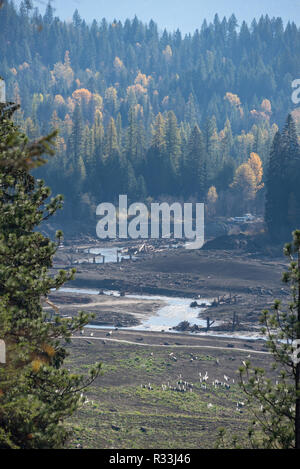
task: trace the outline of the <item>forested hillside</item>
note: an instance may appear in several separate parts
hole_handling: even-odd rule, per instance
[[[139,19],[146,22],[152,19],[157,22],[159,28],[165,28],[171,31],[175,30],[179,27],[184,33],[193,32],[195,29],[200,27],[204,18],[210,21],[214,18],[215,13],[218,12],[220,17],[226,16],[229,17],[234,12],[240,24],[243,20],[250,22],[255,18],[259,18],[262,15],[281,16],[285,24],[288,20],[292,20],[299,24],[300,18],[300,6],[298,0],[285,0],[283,5],[282,0],[253,0],[250,2],[243,2],[240,0],[232,0],[228,1],[220,0],[184,0],[138,0],[111,0],[108,2],[104,0],[51,0],[51,4],[55,9],[55,14],[61,18],[67,20],[71,19],[75,8],[78,8],[80,14],[88,21],[105,17],[109,22],[116,18],[124,21],[127,17],[132,18],[137,15]],[[39,5],[40,9],[44,13],[47,4],[46,0],[29,0],[35,5]],[[22,0],[14,0],[16,5],[20,5]]]
[[[94,21],[90,26],[75,12],[72,23],[61,22],[49,6],[43,18],[37,10],[28,11],[23,4],[18,13],[12,3],[5,3],[0,12],[0,51],[1,73],[7,84],[7,96],[23,106],[16,118],[31,139],[56,127],[60,129],[56,156],[41,174],[56,192],[62,192],[67,197],[63,220],[92,219],[96,205],[102,201],[113,200],[121,193],[127,193],[131,200],[145,200],[150,197],[195,198],[199,201],[206,199],[213,213],[218,200],[217,210],[224,215],[234,215],[250,209],[262,214],[264,205],[264,184],[272,142],[288,113],[295,108],[291,100],[291,83],[300,69],[300,30],[292,23],[284,27],[282,20],[264,17],[248,26],[245,22],[238,28],[236,17],[220,19],[217,14],[212,24],[205,23],[194,34],[183,36],[180,32],[159,34],[156,23],[144,24],[137,19],[111,23]]]

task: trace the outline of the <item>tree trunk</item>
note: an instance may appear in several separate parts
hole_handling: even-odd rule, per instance
[[[211,327],[215,322],[216,321],[210,321],[210,317],[207,317],[206,322],[207,320],[207,332],[209,331]]]

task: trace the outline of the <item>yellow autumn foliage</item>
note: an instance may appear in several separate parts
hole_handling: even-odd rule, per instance
[[[271,115],[272,111],[272,108],[271,103],[268,99],[264,99],[262,102],[261,107],[262,111],[266,113],[270,113]]]
[[[42,348],[45,353],[51,358],[53,358],[55,356],[56,352],[54,348],[52,346],[48,344],[43,344]]]
[[[77,102],[80,104],[83,102],[87,105],[90,101],[92,97],[92,93],[87,89],[83,88],[75,90],[72,94],[72,98]]]
[[[36,373],[38,372],[43,365],[43,361],[39,359],[38,359],[31,361],[32,370]]]
[[[170,45],[167,45],[163,52],[163,54],[166,60],[169,61],[170,61],[173,55],[172,49]]]
[[[114,60],[114,70],[115,68],[116,72],[120,72],[124,69],[125,69],[124,65],[122,61],[119,57],[116,56]]]
[[[263,186],[263,184],[261,184],[263,176],[263,167],[262,162],[258,154],[254,152],[252,152],[248,161],[248,163],[252,170],[255,176],[257,190],[261,189]]]
[[[55,106],[61,106],[65,104],[65,101],[63,97],[59,94],[55,96],[54,101]]]
[[[151,78],[151,76],[148,76],[148,77],[144,74],[142,74],[139,70],[137,77],[135,79],[135,84],[139,84],[143,87],[146,88],[148,85]]]
[[[227,92],[224,98],[227,101],[233,106],[235,106],[239,108],[241,106],[241,102],[239,96],[230,92]]]
[[[208,191],[207,196],[207,200],[209,204],[214,204],[216,203],[218,199],[218,195],[215,186],[211,186]]]
[[[250,163],[244,163],[238,167],[236,171],[233,183],[231,184],[231,188],[238,192],[244,200],[254,200],[257,191],[256,178],[254,172],[249,164]]]

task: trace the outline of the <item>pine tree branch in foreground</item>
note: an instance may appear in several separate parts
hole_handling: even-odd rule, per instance
[[[67,355],[65,344],[70,342],[72,334],[87,324],[90,318],[88,314],[80,312],[76,318],[65,320],[56,314],[54,321],[51,315],[43,310],[42,304],[52,289],[57,290],[66,282],[74,278],[75,271],[66,272],[62,270],[54,277],[48,274],[63,233],[57,232],[57,242],[51,241],[36,230],[43,221],[51,217],[62,205],[62,196],[57,196],[48,201],[50,189],[30,174],[30,170],[45,163],[44,154],[53,156],[55,132],[32,143],[16,127],[10,119],[17,107],[13,105],[1,104],[0,109],[0,339],[5,341],[7,352],[7,361],[5,365],[0,365],[0,448],[61,448],[69,437],[69,431],[64,423],[65,419],[74,413],[83,402],[82,391],[100,375],[100,364],[92,367],[88,377],[71,374],[63,365]]]
[[[290,285],[291,295],[290,303],[283,308],[280,301],[275,301],[272,311],[264,311],[261,318],[262,334],[266,337],[268,348],[274,360],[271,369],[268,374],[264,369],[252,367],[250,361],[243,362],[243,366],[239,369],[240,385],[247,399],[247,407],[254,418],[248,436],[248,441],[241,443],[252,448],[277,449],[300,449],[300,360],[299,356],[300,338],[300,231],[294,231],[293,236],[293,242],[285,246],[284,253],[290,260],[289,270],[283,274],[283,282]],[[229,442],[226,436],[226,431],[221,428],[219,436],[218,447],[230,446],[235,447],[240,446],[238,437]]]

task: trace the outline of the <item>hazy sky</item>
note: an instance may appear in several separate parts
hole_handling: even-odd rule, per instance
[[[165,27],[169,30],[173,30],[179,28],[185,32],[191,32],[201,25],[204,18],[212,20],[217,11],[220,17],[229,16],[234,12],[240,22],[243,18],[248,21],[267,13],[271,16],[281,16],[285,21],[293,20],[300,26],[300,0],[203,0],[53,0],[52,3],[56,10],[56,15],[66,19],[71,19],[75,9],[78,8],[81,16],[88,21],[105,17],[109,20],[118,19],[123,20],[127,18],[133,18],[135,14],[143,21],[148,21],[152,18],[156,21],[161,29]],[[47,0],[34,0],[34,3],[42,9]],[[15,1],[19,4],[19,0]]]

